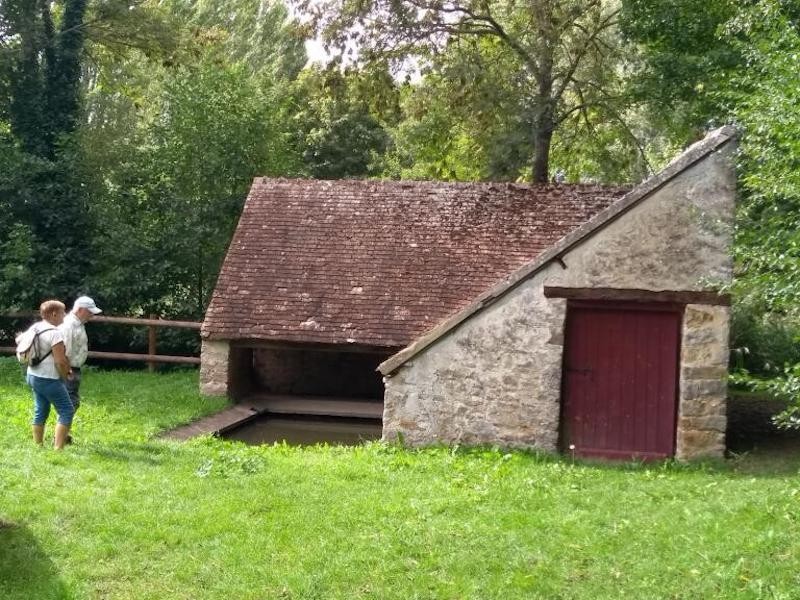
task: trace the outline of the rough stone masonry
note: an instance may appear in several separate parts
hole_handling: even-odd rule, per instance
[[[570,236],[553,250],[429,334],[382,365],[385,383],[384,439],[402,438],[407,444],[454,443],[486,443],[557,451],[566,300],[545,297],[544,286],[652,291],[705,292],[725,286],[732,278],[731,244],[735,193],[733,164],[734,138],[732,131],[721,131],[690,149],[659,174]],[[681,342],[676,455],[680,459],[722,456],[725,438],[729,311],[726,306],[689,304],[684,307]]]

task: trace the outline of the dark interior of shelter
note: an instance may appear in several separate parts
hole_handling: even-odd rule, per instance
[[[268,443],[284,440],[288,443],[312,443],[323,442],[349,444],[380,437],[382,423],[384,387],[381,374],[377,370],[378,365],[395,352],[389,350],[359,349],[344,351],[333,348],[313,346],[294,347],[288,346],[233,346],[230,353],[229,388],[234,400],[251,404],[257,408],[259,416],[224,436],[252,443]]]
[[[286,394],[302,396],[333,397],[383,401],[383,383],[380,375],[376,370],[378,366],[388,355],[362,352],[352,353],[321,350],[293,349],[272,349],[265,348],[253,350],[253,373],[257,389],[270,394]]]

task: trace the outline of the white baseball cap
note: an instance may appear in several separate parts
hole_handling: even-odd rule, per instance
[[[102,313],[102,310],[96,306],[95,301],[91,298],[87,296],[81,296],[75,300],[73,305],[73,309],[80,308],[84,308],[89,310],[92,314],[96,315]]]

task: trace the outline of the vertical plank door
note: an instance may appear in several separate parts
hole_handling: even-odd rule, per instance
[[[577,455],[624,459],[656,459],[673,456],[675,447],[681,310],[673,305],[572,302],[568,308],[564,363],[564,390],[562,414],[562,448]]]

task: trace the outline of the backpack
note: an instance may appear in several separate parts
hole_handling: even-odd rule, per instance
[[[36,367],[52,353],[52,348],[42,356],[40,356],[39,337],[42,333],[56,329],[53,327],[39,330],[33,325],[27,330],[16,337],[16,356],[19,364]]]

